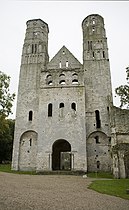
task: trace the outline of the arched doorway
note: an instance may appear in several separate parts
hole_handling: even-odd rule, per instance
[[[69,142],[65,140],[59,140],[55,141],[52,147],[52,170],[71,170],[71,146]]]
[[[31,130],[29,131],[25,131],[27,132],[23,133],[20,139],[19,150],[19,170],[24,170],[22,171],[26,170],[25,171],[27,170],[29,171],[31,170],[35,170],[36,168],[36,163],[37,147],[37,133],[35,131],[31,131]]]

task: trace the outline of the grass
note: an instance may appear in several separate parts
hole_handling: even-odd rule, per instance
[[[0,172],[14,173],[17,174],[25,174],[36,175],[36,172],[34,171],[17,171],[11,170],[11,164],[0,164]]]
[[[120,197],[126,199],[128,199],[129,201],[129,194],[126,193],[126,190],[129,189],[129,179],[114,179],[110,180],[99,180],[93,181],[89,187],[89,189],[92,189],[96,191],[101,193],[110,195]]]
[[[113,175],[111,173],[107,172],[91,172],[87,174],[88,177],[93,178],[102,178],[113,179]]]

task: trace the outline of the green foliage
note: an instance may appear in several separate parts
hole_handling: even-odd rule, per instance
[[[0,115],[3,115],[7,116],[11,113],[12,103],[13,102],[15,98],[15,94],[14,93],[12,94],[9,93],[10,77],[5,74],[4,73],[0,71]]]
[[[115,196],[120,197],[125,199],[129,199],[129,195],[126,192],[127,189],[129,189],[129,179],[114,179],[112,180],[99,180],[93,181],[89,187],[89,188],[101,193]]]
[[[14,127],[15,121],[10,119],[2,119],[2,129],[0,131],[0,163],[2,163],[4,161],[11,161],[12,157],[13,140],[14,136]]]
[[[11,103],[13,102],[15,98],[15,94],[14,93],[12,94],[9,93],[10,77],[5,74],[4,73],[0,71],[0,163],[3,161],[9,161],[11,160],[12,150],[13,141],[14,125],[14,120],[10,120],[6,118],[12,113],[11,109],[13,104]]]
[[[129,67],[126,68],[127,78],[126,76],[127,84],[126,85],[122,85],[116,88],[115,90],[116,94],[120,97],[120,104],[121,102],[120,107],[123,107],[124,105],[128,106],[126,107],[129,108]]]

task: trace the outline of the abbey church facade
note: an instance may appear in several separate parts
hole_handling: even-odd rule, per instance
[[[86,17],[82,22],[83,42],[83,64],[80,63],[68,49],[64,46],[60,49],[54,57],[49,62],[48,47],[48,37],[49,29],[48,24],[40,19],[35,19],[27,21],[27,25],[22,54],[19,81],[14,141],[12,165],[13,170],[37,171],[37,172],[62,170],[71,171],[80,171],[84,172],[95,171],[102,171],[113,172],[115,177],[129,177],[128,151],[129,137],[129,126],[128,124],[129,114],[127,110],[122,110],[113,106],[110,67],[108,52],[107,39],[104,24],[104,20],[100,15],[94,14]]]

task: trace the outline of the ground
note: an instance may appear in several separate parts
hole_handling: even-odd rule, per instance
[[[0,172],[0,210],[32,210],[30,209],[37,210],[129,210],[129,200],[125,200],[117,197],[101,194],[87,188],[90,183],[91,183],[92,179],[90,178],[84,178],[81,176],[57,175],[26,175],[6,173]]]

